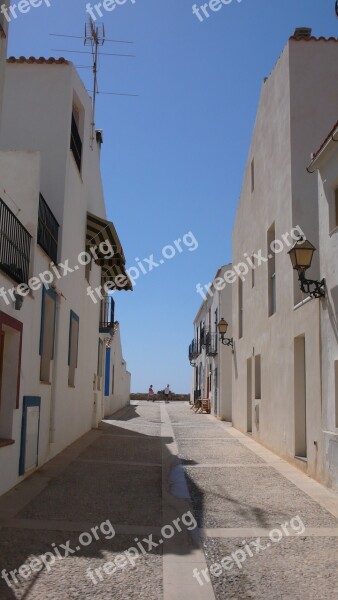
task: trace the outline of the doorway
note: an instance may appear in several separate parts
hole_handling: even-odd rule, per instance
[[[295,456],[303,459],[307,459],[307,422],[306,399],[306,349],[305,336],[300,336],[294,339],[294,402],[295,424]]]
[[[248,433],[252,433],[252,358],[250,357],[247,361],[247,431]]]

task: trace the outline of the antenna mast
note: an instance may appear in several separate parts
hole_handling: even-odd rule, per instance
[[[91,17],[90,16],[88,24],[85,24],[85,29],[84,46],[91,46],[91,50],[93,62],[93,116],[91,140],[91,150],[93,147],[95,136],[95,120],[96,98],[98,91],[98,82],[97,78],[98,68],[99,46],[103,46],[105,39],[105,29],[103,23],[95,25]]]

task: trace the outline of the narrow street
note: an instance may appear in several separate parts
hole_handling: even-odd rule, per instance
[[[87,600],[131,600],[240,599],[318,600],[338,598],[337,546],[338,530],[337,495],[324,488],[246,436],[211,416],[192,413],[187,404],[134,402],[70,447],[21,484],[0,499],[0,538],[1,572],[6,568],[7,585],[4,576],[0,581],[0,600]]]

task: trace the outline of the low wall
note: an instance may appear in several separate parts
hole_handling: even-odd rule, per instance
[[[189,402],[190,400],[190,395],[188,394],[171,394],[170,399],[174,401],[182,401]],[[131,394],[130,395],[130,400],[147,400],[148,398],[148,394],[146,393],[133,393]],[[154,394],[153,398],[156,400],[162,400],[164,399],[164,395]]]

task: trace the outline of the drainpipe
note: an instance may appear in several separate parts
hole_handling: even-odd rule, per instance
[[[55,442],[55,423],[56,401],[56,387],[58,372],[58,358],[59,336],[59,319],[61,300],[59,293],[55,288],[53,288],[56,293],[55,333],[54,348],[54,356],[52,370],[52,380],[51,393],[50,404],[51,402],[50,411],[50,417],[49,440],[50,445]]]

